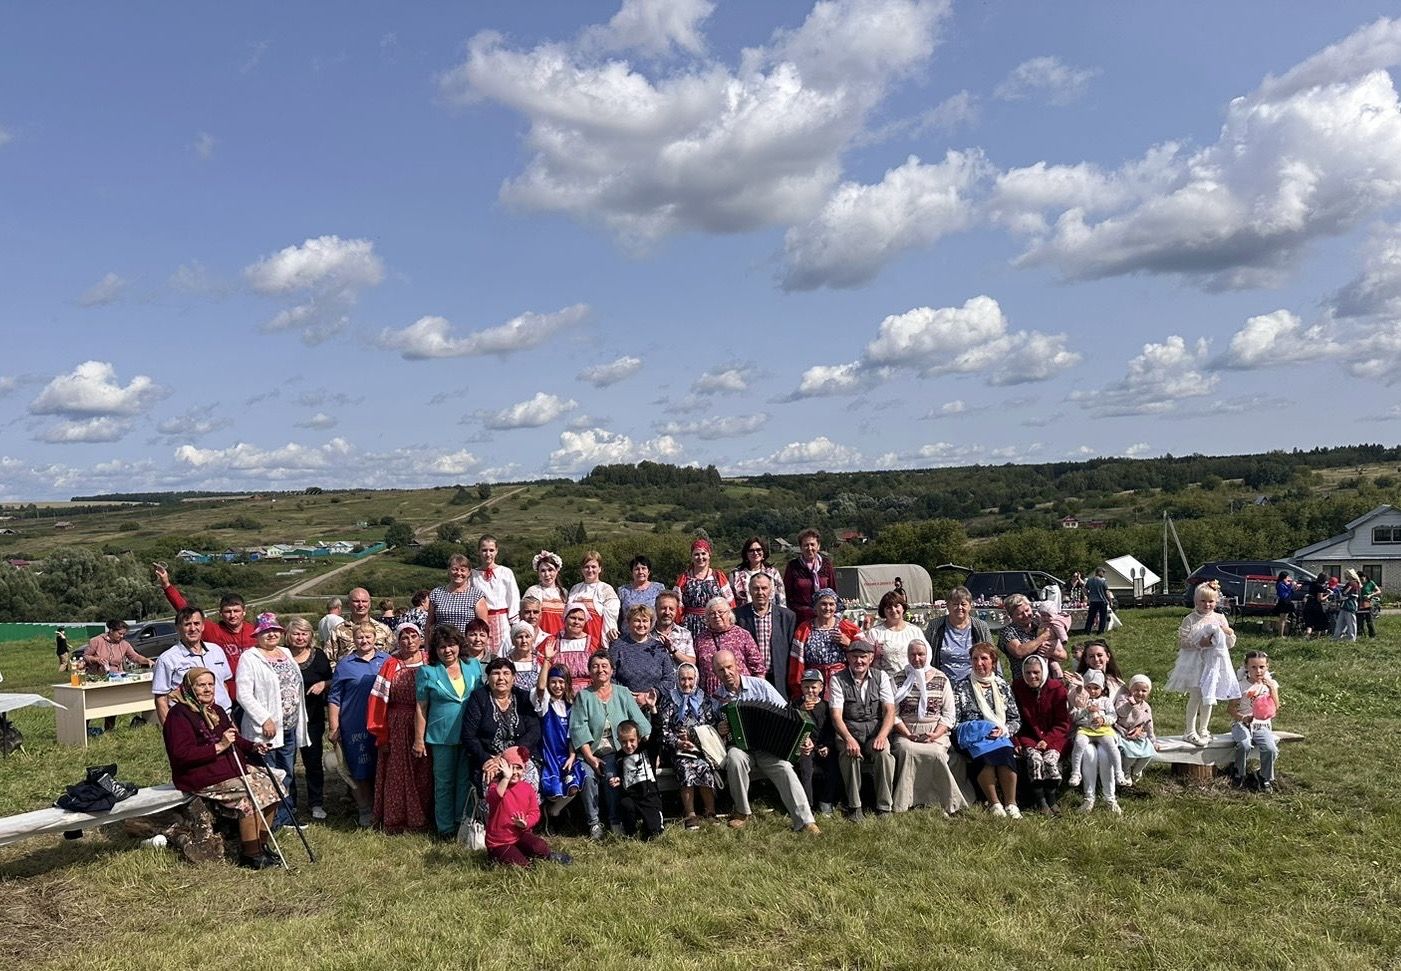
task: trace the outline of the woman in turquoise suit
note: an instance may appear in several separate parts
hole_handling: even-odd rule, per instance
[[[430,641],[428,663],[420,667],[416,676],[417,713],[415,723],[414,755],[421,757],[432,756],[435,826],[440,839],[454,839],[464,811],[470,779],[466,752],[461,742],[464,703],[482,679],[482,665],[476,658],[463,660],[465,637],[454,625],[442,624],[434,627]]]

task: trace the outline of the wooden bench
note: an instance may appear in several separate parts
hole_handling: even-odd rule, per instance
[[[82,830],[167,811],[185,805],[191,797],[168,784],[139,789],[133,796],[116,804],[111,811],[96,813],[72,812],[52,807],[7,817],[0,818],[0,847],[35,836]]]

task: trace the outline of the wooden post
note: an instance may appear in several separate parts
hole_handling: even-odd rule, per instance
[[[1212,783],[1215,773],[1215,766],[1210,764],[1203,765],[1184,763],[1178,763],[1172,765],[1173,775],[1183,780],[1186,784],[1198,786],[1208,786]]]

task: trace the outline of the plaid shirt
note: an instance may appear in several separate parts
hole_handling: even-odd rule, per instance
[[[760,676],[767,672],[772,670],[772,655],[771,646],[773,611],[772,606],[761,615],[755,612],[755,640],[764,663],[764,672],[759,672]]]

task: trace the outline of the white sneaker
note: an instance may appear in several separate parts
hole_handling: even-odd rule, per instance
[[[1121,787],[1132,788],[1133,784],[1133,780],[1121,772],[1116,778],[1116,785]]]
[[[999,803],[993,803],[989,810],[990,814],[995,817],[1005,818],[1009,815],[1007,810]]]
[[[1022,814],[1019,808],[1016,804],[1009,804],[1005,810],[1007,816],[1013,819],[1022,819]]]
[[[1195,746],[1199,748],[1205,748],[1211,743],[1211,736],[1209,733],[1205,735],[1194,735],[1192,743]]]
[[[1079,812],[1086,814],[1092,812],[1095,806],[1095,798],[1088,798],[1083,801],[1079,808]]]
[[[1116,799],[1106,799],[1106,807],[1115,815],[1123,815],[1123,811]]]
[[[328,818],[326,812],[322,806],[313,806],[311,809],[311,817],[315,820],[324,820]]]
[[[1077,788],[1081,785],[1082,779],[1081,774],[1078,772],[1073,772],[1067,780],[1067,785],[1071,788]]]

